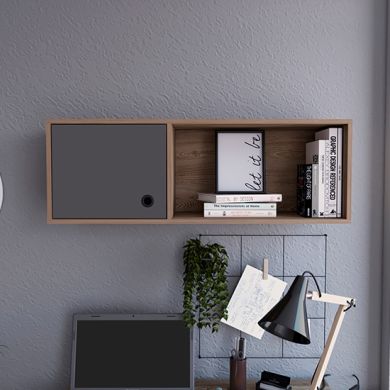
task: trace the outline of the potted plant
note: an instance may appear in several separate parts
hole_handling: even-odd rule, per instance
[[[217,243],[204,244],[198,239],[190,239],[185,243],[183,258],[184,262],[183,301],[183,316],[184,320],[189,327],[196,325],[200,328],[210,327],[214,333],[218,330],[221,318],[227,319],[227,307],[229,296],[226,273],[228,262],[228,255],[224,246]]]

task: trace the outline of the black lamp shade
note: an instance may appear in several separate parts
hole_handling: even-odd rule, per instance
[[[306,304],[306,298],[308,283],[307,279],[303,276],[297,276],[291,286],[287,293],[258,323],[263,329],[271,333],[288,341],[301,344],[310,344],[310,336],[308,324]]]

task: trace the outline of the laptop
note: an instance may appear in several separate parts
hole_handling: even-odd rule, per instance
[[[71,374],[71,390],[87,389],[92,390],[132,390],[136,389],[151,390],[194,390],[193,365],[193,336],[192,329],[186,327],[181,314],[122,314],[82,315],[76,314],[73,320],[73,332]]]

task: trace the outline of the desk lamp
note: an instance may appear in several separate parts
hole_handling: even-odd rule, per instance
[[[345,312],[356,305],[355,299],[346,297],[322,293],[319,287],[317,280],[311,272],[305,271],[303,274],[295,277],[294,281],[286,294],[258,323],[263,329],[285,340],[301,344],[310,344],[310,337],[306,305],[306,299],[326,303],[331,303],[339,305],[322,354],[312,379],[310,386],[310,390],[317,390],[319,389],[339,332],[345,315]],[[318,292],[315,291],[307,293],[308,281],[305,275],[308,274],[314,279]]]

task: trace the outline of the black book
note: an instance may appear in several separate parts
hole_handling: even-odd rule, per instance
[[[274,389],[289,389],[290,387],[290,378],[286,376],[266,371],[263,371],[261,376],[261,380],[260,381],[256,383],[256,389],[258,390],[265,389],[269,390]]]
[[[312,164],[301,164],[297,166],[297,213],[304,217],[311,217],[312,215]]]

